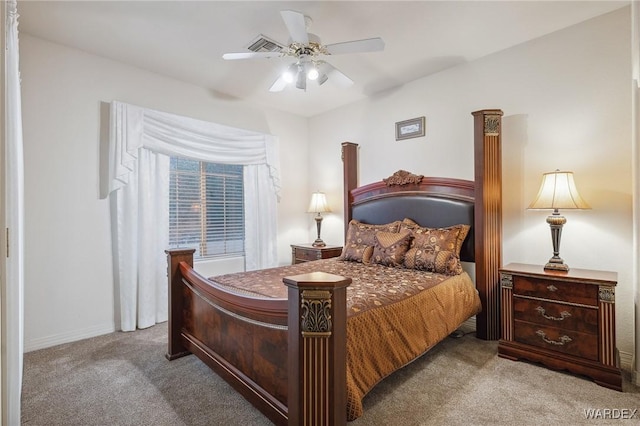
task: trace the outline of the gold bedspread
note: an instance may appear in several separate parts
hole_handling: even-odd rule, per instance
[[[468,318],[480,312],[481,306],[477,292],[468,274],[451,276],[406,269],[328,259],[294,265],[244,273],[231,274],[210,278],[233,291],[269,297],[287,298],[287,288],[282,281],[283,277],[318,271],[352,278],[352,283],[347,289],[347,416],[349,421],[362,415],[362,399],[379,381],[416,358],[446,337]]]

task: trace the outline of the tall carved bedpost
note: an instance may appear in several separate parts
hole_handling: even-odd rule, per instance
[[[350,191],[358,186],[358,144],[350,142],[342,142],[342,149],[343,172],[344,206],[344,214],[345,220],[344,224],[345,230],[345,237],[347,232],[349,223],[352,217],[352,213],[350,209],[351,204],[350,195]]]
[[[166,358],[172,360],[189,354],[190,352],[181,344],[181,338],[183,315],[183,305],[182,301],[183,295],[182,275],[179,266],[180,262],[186,262],[189,266],[193,267],[193,255],[196,249],[186,249],[185,248],[164,250],[167,255],[169,292],[168,296],[169,306],[168,331],[168,348]]]
[[[476,318],[477,337],[487,340],[496,340],[500,338],[500,304],[499,269],[502,263],[501,252],[502,228],[502,177],[501,154],[501,119],[503,111],[495,109],[473,111],[474,121],[475,185],[475,244],[476,286],[479,292],[482,303],[482,311]]]
[[[352,279],[321,272],[286,277],[282,280],[288,287],[289,312],[288,317],[288,426],[337,426],[346,425],[347,411],[346,384],[346,289],[351,283]]]

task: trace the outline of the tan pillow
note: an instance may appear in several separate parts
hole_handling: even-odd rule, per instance
[[[371,262],[381,264],[387,266],[402,266],[403,264],[405,253],[408,251],[411,239],[411,234],[407,231],[399,233],[383,232],[380,231],[375,234],[375,243]]]
[[[375,245],[375,233],[378,231],[397,233],[400,227],[401,221],[396,221],[388,224],[376,225],[363,223],[357,220],[350,220],[348,228],[345,243],[340,259],[367,263],[368,259],[364,258],[366,245],[372,247]]]
[[[422,227],[410,219],[404,219],[401,224],[400,231],[407,230],[412,233],[414,238],[411,247],[423,248],[427,251],[437,252],[438,251],[450,251],[459,257],[462,246],[467,235],[470,229],[470,225],[462,224],[444,228],[430,228]]]
[[[446,250],[438,251],[427,251],[415,247],[408,250],[404,259],[404,266],[407,268],[428,271],[448,275],[458,275],[462,273],[463,269],[458,256],[451,252]]]
[[[369,264],[373,253],[373,246],[361,245],[353,244],[355,245],[345,245],[339,260],[362,262],[361,263]]]

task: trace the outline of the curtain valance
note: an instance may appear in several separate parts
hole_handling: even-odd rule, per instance
[[[167,155],[184,157],[209,162],[246,165],[267,165],[273,192],[279,197],[280,187],[277,138],[272,135],[232,127],[149,109],[114,101],[111,105],[111,122],[109,184],[109,192],[120,188],[128,183],[140,148]]]

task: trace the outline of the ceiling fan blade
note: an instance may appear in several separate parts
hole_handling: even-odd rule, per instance
[[[237,53],[227,53],[223,54],[223,59],[227,60],[250,59],[257,59],[262,58],[264,59],[280,57],[282,56],[282,52],[241,52]]]
[[[333,55],[351,53],[357,53],[381,51],[384,50],[385,44],[383,40],[379,38],[373,38],[332,44],[325,46],[328,52]]]
[[[283,90],[287,85],[288,84],[282,76],[280,76],[272,85],[269,89],[270,92],[279,92]]]
[[[309,40],[306,28],[305,18],[304,14],[296,11],[288,10],[281,11],[281,15],[289,32],[292,42],[300,43],[306,46],[309,42]]]
[[[324,83],[327,79],[341,87],[346,88],[351,86],[354,82],[348,77],[343,73],[329,63],[322,61],[318,66],[320,74],[318,81],[320,85]],[[328,78],[324,78],[325,75]]]

